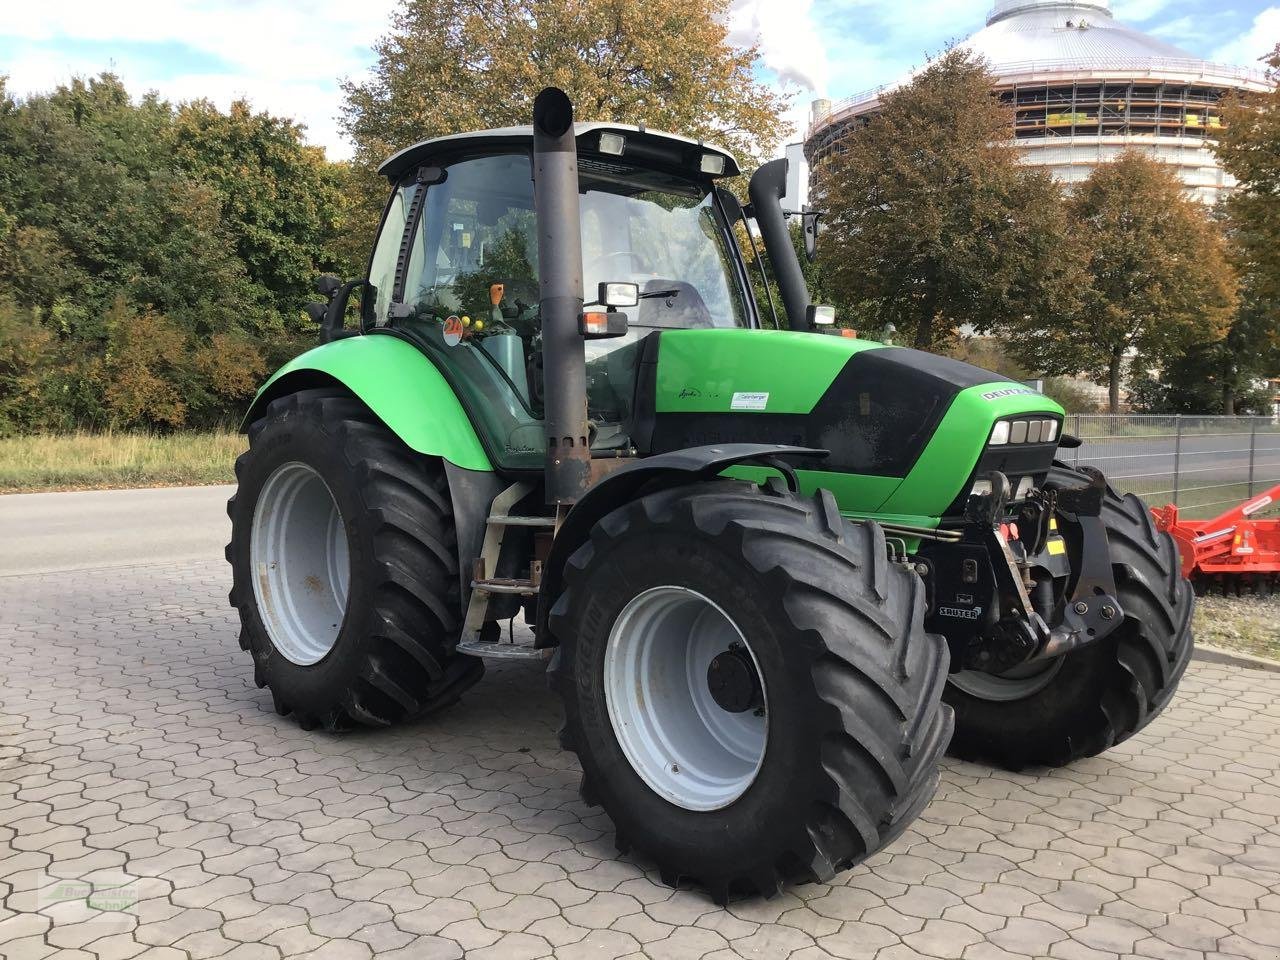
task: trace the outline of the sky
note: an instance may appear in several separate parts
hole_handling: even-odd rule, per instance
[[[20,96],[49,89],[75,75],[90,76],[107,69],[118,73],[135,96],[152,89],[174,102],[204,96],[225,108],[235,98],[245,96],[258,108],[303,122],[309,140],[325,147],[331,159],[347,158],[351,149],[339,131],[340,78],[361,78],[373,62],[372,43],[386,31],[396,0],[9,0],[0,21],[0,74],[7,74],[9,90]],[[789,117],[801,135],[813,97],[838,99],[893,80],[983,25],[992,0],[731,0],[728,25],[732,42],[760,46],[760,78],[794,96]],[[1209,60],[1250,65],[1280,42],[1280,3],[1275,0],[1111,0],[1117,18]]]

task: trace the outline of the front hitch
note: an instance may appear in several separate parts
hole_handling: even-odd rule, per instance
[[[1104,475],[1094,468],[1086,466],[1079,469],[1089,477],[1089,483],[1082,487],[1059,488],[1055,491],[1057,508],[1074,515],[1081,531],[1081,546],[1076,586],[1064,609],[1062,623],[1053,630],[1038,658],[1055,657],[1104,638],[1115,630],[1123,620],[1124,612],[1118,600],[1106,529],[1101,517],[1107,486]]]
[[[1073,515],[1082,532],[1079,568],[1074,590],[1064,604],[1059,622],[1050,627],[1032,603],[1024,573],[1000,528],[1009,499],[1010,485],[1006,476],[997,470],[988,475],[992,492],[971,497],[966,508],[966,519],[979,530],[992,559],[998,594],[1012,598],[1014,608],[996,624],[995,635],[972,645],[965,666],[999,674],[1017,665],[1058,657],[1105,638],[1123,621],[1124,613],[1117,599],[1106,531],[1100,515],[1106,491],[1105,477],[1093,468],[1083,468],[1091,480],[1087,486],[1049,490],[1045,510],[1057,509]]]

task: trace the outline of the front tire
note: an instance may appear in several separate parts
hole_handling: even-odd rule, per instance
[[[808,499],[726,480],[659,492],[619,508],[600,521],[565,566],[565,589],[551,610],[550,625],[560,643],[551,676],[565,706],[564,743],[582,762],[584,798],[601,804],[615,822],[620,850],[633,847],[655,860],[665,882],[698,881],[721,903],[734,893],[775,894],[786,880],[824,880],[884,847],[915,818],[937,789],[937,761],[950,736],[950,711],[939,701],[949,661],[944,641],[923,631],[924,589],[916,575],[889,561],[880,527],[843,520],[829,492]],[[739,679],[707,693],[717,670]]]
[[[1118,599],[1125,612],[1125,622],[1103,640],[1055,660],[1014,671],[1006,678],[980,676],[947,684],[946,700],[955,709],[956,727],[950,751],[960,758],[989,762],[1014,771],[1033,766],[1061,766],[1081,758],[1097,755],[1134,735],[1159,714],[1170,701],[1190,659],[1193,645],[1191,630],[1194,596],[1190,583],[1182,577],[1177,546],[1168,533],[1158,530],[1144,501],[1131,494],[1121,495],[1108,486],[1103,511]],[[1047,481],[1057,486],[1079,486],[1089,478],[1063,464],[1054,464]],[[1071,556],[1079,556],[1079,529],[1059,516],[1059,523]]]
[[[277,713],[294,715],[303,728],[341,729],[398,723],[451,704],[483,674],[482,660],[454,654],[460,614],[456,543],[447,483],[439,461],[413,453],[357,400],[335,391],[307,390],[275,400],[249,430],[250,449],[236,461],[237,491],[228,504],[233,536],[226,552],[234,572],[230,601],[240,614],[240,646],[253,655],[256,685],[270,689]]]

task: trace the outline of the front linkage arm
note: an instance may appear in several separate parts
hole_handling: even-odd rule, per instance
[[[1054,509],[1073,515],[1082,532],[1078,574],[1073,594],[1064,601],[1060,621],[1050,628],[1033,604],[1021,568],[1000,528],[1010,495],[1010,481],[998,470],[990,474],[991,492],[971,498],[966,512],[968,521],[978,528],[991,555],[998,593],[1013,600],[1014,609],[996,624],[996,636],[972,646],[967,666],[991,672],[1002,672],[1018,664],[1054,658],[1105,638],[1123,621],[1124,613],[1117,598],[1105,526],[1100,518],[1107,484],[1101,472],[1085,466],[1090,482],[1085,486],[1047,490],[1045,496],[1045,522]]]

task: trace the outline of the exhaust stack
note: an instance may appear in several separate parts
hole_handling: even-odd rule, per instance
[[[810,329],[807,314],[810,298],[806,283],[787,227],[781,204],[785,193],[788,161],[784,157],[761,165],[750,178],[749,197],[780,292],[791,330],[806,331]]]
[[[545,483],[547,504],[572,504],[588,489],[590,478],[584,341],[578,326],[583,307],[583,291],[577,159],[572,102],[562,90],[548,86],[536,96],[533,108],[533,161],[534,197],[538,237],[540,302],[543,346],[544,422],[546,441]]]

